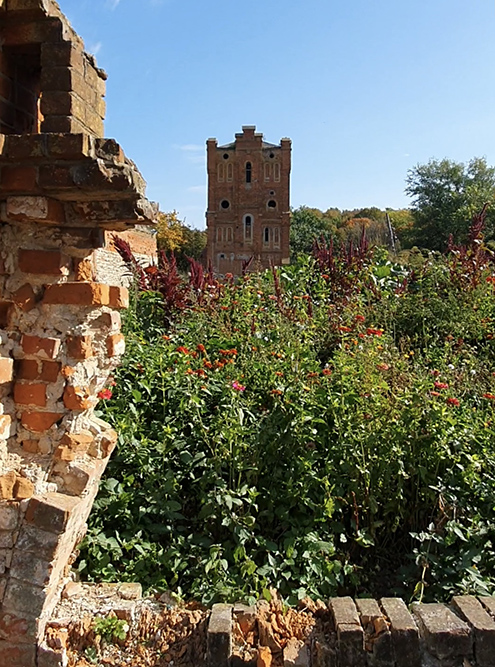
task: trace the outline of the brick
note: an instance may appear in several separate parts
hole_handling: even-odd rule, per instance
[[[37,440],[31,439],[27,439],[22,441],[22,448],[25,452],[34,454],[39,453],[39,441]]]
[[[25,429],[35,432],[43,432],[48,430],[55,424],[62,419],[64,415],[63,413],[49,412],[44,412],[26,411],[21,414],[21,422]]]
[[[40,407],[45,407],[47,402],[46,393],[46,385],[35,383],[16,383],[14,386],[14,401],[19,404],[24,405],[34,405]]]
[[[35,489],[34,485],[31,481],[26,478],[18,476],[16,480],[14,487],[13,494],[14,499],[19,500],[24,500],[30,498],[34,495]]]
[[[75,277],[77,281],[90,282],[94,282],[96,274],[95,266],[93,258],[85,258],[77,261],[75,271]],[[110,299],[111,301],[111,294]]]
[[[50,648],[44,644],[43,644],[38,647],[37,660],[36,667],[65,667],[68,663],[66,652],[64,649],[58,650]],[[59,629],[58,634],[60,635],[63,631]]]
[[[91,473],[80,465],[79,466],[71,465],[67,472],[63,472],[62,474],[66,491],[72,495],[81,496],[87,490],[92,478]]]
[[[61,116],[73,116],[80,119],[84,119],[86,108],[86,102],[70,91],[45,91],[41,100],[41,112],[45,117],[50,115]]]
[[[46,17],[41,21],[33,21],[27,22],[11,23],[8,30],[3,31],[4,45],[9,46],[16,46],[38,44],[45,42],[58,42],[62,40],[63,34],[63,25],[59,18]],[[9,5],[13,1],[9,0]],[[19,2],[22,0],[13,0]]]
[[[394,665],[394,660],[392,642],[389,626],[376,600],[372,599],[356,599],[355,602],[358,610],[365,635],[365,649],[373,654],[373,658],[379,665]]]
[[[109,305],[109,286],[97,283],[68,282],[60,284],[50,285],[46,289],[43,301],[46,304],[93,306]]]
[[[69,258],[65,256],[59,251],[49,251],[21,249],[19,252],[19,269],[25,273],[39,274],[44,275],[56,275],[54,276],[67,275],[69,272]]]
[[[75,411],[84,411],[92,408],[97,404],[97,400],[95,397],[91,397],[84,388],[69,385],[64,389],[63,400],[64,404],[67,409]]]
[[[47,361],[43,361],[42,366],[42,370],[40,375],[40,379],[45,382],[53,383],[57,381],[59,377],[61,370],[61,365],[59,362]]]
[[[39,166],[39,172],[38,181],[40,186],[47,189],[57,190],[74,189],[74,182],[73,180],[70,166],[64,165],[49,164]]]
[[[6,146],[6,154],[9,159],[19,161],[37,160],[46,156],[46,138],[40,134],[27,134],[23,135],[9,135]]]
[[[48,43],[42,44],[41,51],[42,65],[48,65],[58,67],[72,66],[76,69],[82,70],[84,65],[83,54],[82,48],[70,41],[65,41],[57,43]]]
[[[421,635],[430,653],[441,660],[452,659],[462,657],[468,657],[472,652],[472,638],[469,626],[444,605],[439,603],[413,604],[413,611],[418,623]]]
[[[125,350],[125,338],[123,334],[113,334],[107,338],[106,344],[108,356],[112,357],[124,354]]]
[[[61,224],[65,223],[65,213],[63,203],[57,200],[40,196],[32,196],[24,195],[22,196],[11,196],[7,197],[6,212],[9,219],[19,222],[35,222],[51,224]]]
[[[301,641],[293,637],[287,643],[287,644],[283,650],[284,667],[309,667],[310,663],[310,657],[308,648],[303,641]]]
[[[92,336],[87,335],[85,336],[71,336],[67,338],[67,352],[68,356],[74,359],[81,360],[89,358],[94,356],[94,352],[92,344]]]
[[[214,604],[211,613],[207,633],[207,656],[206,661],[207,667],[228,667],[232,650],[232,605],[224,604]]]
[[[390,628],[396,664],[396,667],[421,667],[419,636],[418,629],[404,602],[399,598],[382,598],[380,601],[381,606],[390,624]]]
[[[7,440],[10,436],[11,427],[12,423],[12,418],[8,415],[0,415],[0,440]]]
[[[36,305],[36,295],[31,285],[29,284],[25,284],[16,291],[14,293],[12,296],[12,300],[15,304],[18,307],[25,312],[28,312],[33,309]]]
[[[47,138],[48,152],[51,157],[59,159],[81,160],[94,155],[94,147],[92,138],[87,133],[71,134],[55,134],[49,134]]]
[[[71,115],[49,115],[44,118],[41,127],[41,132],[52,133],[72,133],[79,134],[88,131],[83,120],[77,118]]]
[[[34,359],[21,359],[16,362],[16,379],[21,380],[34,380],[39,379],[40,374],[39,369],[38,361]]]
[[[28,524],[33,525],[43,530],[60,535],[65,531],[69,520],[80,501],[80,499],[58,493],[48,493],[41,496],[35,496],[30,500],[25,519]]]
[[[0,504],[0,530],[5,531],[11,531],[15,530],[18,526],[19,522],[19,503],[12,503],[4,502]]]
[[[67,462],[72,462],[76,457],[76,453],[68,447],[66,446],[59,445],[54,453],[54,458],[57,460]]]
[[[17,642],[13,643],[6,641],[0,640],[0,664],[3,667],[32,667],[35,665],[36,653],[36,646],[34,642],[31,644],[20,644]]]
[[[35,526],[23,523],[16,544],[16,549],[21,559],[23,554],[31,553],[48,562],[53,560],[57,551],[60,541],[60,535],[43,530]]]
[[[129,293],[128,288],[122,287],[111,286],[109,290],[109,303],[110,307],[118,309],[125,309],[129,307]]]
[[[85,430],[78,433],[65,433],[60,442],[61,445],[64,445],[74,452],[81,453],[86,453],[91,445],[94,441],[94,435],[89,431]]]
[[[464,620],[470,625],[473,630],[474,648],[474,656],[478,667],[490,667],[495,665],[495,621],[487,612],[479,601],[473,596],[457,596],[452,599],[452,605]]]
[[[364,648],[364,634],[354,602],[350,597],[331,598],[329,605],[333,615],[335,624],[337,631],[337,641],[340,667],[363,667],[366,663]]]
[[[13,375],[13,359],[6,357],[0,357],[0,385],[5,384],[11,382]]]
[[[0,637],[7,640],[12,641],[16,640],[22,643],[36,636],[38,625],[36,618],[25,614],[21,614],[18,612],[0,611]]]
[[[32,166],[3,166],[1,173],[2,192],[22,192],[32,194],[38,191],[38,171],[36,167]]]
[[[10,301],[0,301],[0,328],[7,329],[5,328],[10,328],[11,324],[11,320],[14,313],[14,304]]]
[[[273,660],[271,651],[269,647],[260,646],[258,650],[257,667],[272,667]]]
[[[60,347],[60,340],[56,338],[42,337],[27,335],[23,335],[21,343],[24,354],[31,356],[36,356],[47,359],[54,359],[57,357]]]
[[[10,570],[10,576],[20,581],[28,582],[40,587],[44,587],[49,583],[52,570],[52,565],[48,562],[36,557],[32,553],[28,559],[20,550],[15,549],[14,556]]]
[[[36,615],[41,613],[46,597],[46,593],[42,588],[26,582],[17,580],[10,576],[9,578],[6,589],[3,603],[4,607],[14,611],[27,613]]]
[[[5,474],[0,476],[0,500],[9,500],[13,499],[13,495],[14,487],[16,479],[16,475],[14,471],[10,471]]]

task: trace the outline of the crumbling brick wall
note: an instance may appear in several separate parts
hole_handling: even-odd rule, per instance
[[[144,197],[145,182],[115,140],[102,139],[104,75],[84,52],[82,44],[52,0],[0,0],[0,495],[0,666],[31,667],[38,664],[37,642],[59,596],[75,548],[81,538],[101,477],[118,435],[94,414],[99,395],[124,351],[119,311],[127,306],[128,291],[101,269],[99,256],[109,234],[152,223],[156,210]]]

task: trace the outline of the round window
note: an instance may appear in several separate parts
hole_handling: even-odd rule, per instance
[[[221,203],[221,207],[224,209],[228,209],[230,206],[230,204],[228,200],[222,200]]]
[[[269,200],[267,206],[270,208],[276,208],[277,206],[277,204],[275,200]]]
[[[223,155],[223,159],[227,160],[229,158],[229,154],[225,153]]]
[[[274,153],[272,153],[274,152],[270,153],[269,157],[272,159],[275,157]]]

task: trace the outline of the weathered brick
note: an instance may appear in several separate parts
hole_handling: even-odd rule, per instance
[[[19,269],[26,273],[49,275],[67,275],[69,272],[69,258],[65,256],[59,251],[48,251],[21,249],[19,252]]]
[[[337,637],[339,660],[340,667],[364,667],[366,661],[364,647],[364,634],[354,602],[351,597],[330,598],[329,606],[332,612],[337,632]]]
[[[61,365],[59,362],[49,361],[42,361],[42,370],[40,375],[40,379],[45,382],[53,383],[57,381],[59,377],[61,370]]]
[[[95,264],[93,258],[85,258],[77,261],[75,269],[75,277],[77,281],[90,282],[94,282],[96,273]],[[111,301],[111,295],[110,298]]]
[[[68,282],[66,283],[50,285],[46,289],[43,301],[46,304],[93,306],[108,305],[109,301],[109,286],[97,283]]]
[[[207,656],[206,661],[207,667],[228,667],[232,650],[232,605],[224,604],[213,604],[207,632]]]
[[[82,71],[84,65],[83,52],[82,48],[78,44],[74,44],[71,40],[57,43],[46,43],[42,44],[41,51],[42,64],[59,67],[73,66],[76,70]]]
[[[20,515],[19,514],[19,503],[14,503],[2,502],[0,505],[0,530],[5,531],[10,531],[14,530],[18,527]]]
[[[53,560],[60,541],[60,535],[49,531],[43,530],[35,526],[23,523],[16,544],[16,549],[21,559],[23,554],[30,553],[35,554],[39,557],[49,562]]]
[[[474,644],[474,656],[478,667],[490,667],[495,665],[495,621],[487,612],[479,601],[473,596],[455,596],[452,601],[453,606],[464,620],[473,628]]]
[[[80,501],[80,499],[58,493],[48,493],[41,496],[35,496],[30,500],[26,515],[26,522],[43,530],[57,534],[63,533],[72,514]]]
[[[83,134],[61,134],[53,133],[48,135],[47,139],[48,151],[51,157],[59,159],[81,160],[90,157],[94,154],[94,147],[92,139],[87,133]]]
[[[4,166],[1,171],[1,176],[2,190],[5,192],[13,192],[17,193],[22,192],[31,194],[38,191],[38,172],[37,167],[31,166]]]
[[[7,641],[0,640],[0,664],[3,667],[32,667],[35,665],[36,647],[35,643],[29,644],[21,644],[17,642],[12,643]]]
[[[13,375],[13,360],[8,357],[0,357],[0,385],[11,382]]]
[[[9,135],[7,140],[5,153],[8,159],[18,161],[32,161],[46,156],[45,137],[40,134],[25,134],[21,135]]]
[[[366,650],[372,653],[375,661],[381,665],[394,665],[394,660],[391,634],[389,630],[389,626],[376,600],[372,599],[356,599],[356,603],[365,635],[365,646]]]
[[[39,442],[38,440],[30,439],[26,439],[22,441],[22,448],[25,452],[34,454],[39,453]]]
[[[38,623],[35,617],[17,612],[0,611],[0,637],[9,641],[17,641],[23,643],[35,636],[38,627]]]
[[[97,399],[89,394],[87,390],[81,387],[67,385],[64,391],[63,398],[64,405],[67,409],[75,411],[81,411],[90,409],[97,404]]]
[[[13,496],[14,487],[16,479],[16,475],[14,471],[9,471],[9,472],[0,476],[0,500],[12,500]]]
[[[110,357],[116,356],[124,354],[125,350],[125,339],[124,335],[120,334],[115,334],[108,337],[106,342],[107,352]]]
[[[14,304],[10,301],[0,301],[0,328],[6,329],[10,327],[10,323],[14,312]]]
[[[468,657],[472,652],[472,638],[469,626],[444,605],[439,603],[432,603],[428,604],[413,604],[413,613],[417,619],[420,632],[430,653],[441,660],[463,657]]]
[[[24,500],[30,498],[34,495],[35,488],[33,483],[25,477],[21,477],[17,476],[14,487],[13,494],[14,499],[19,500]]]
[[[34,359],[21,359],[16,362],[16,378],[19,380],[34,380],[39,379],[39,362]]]
[[[121,287],[111,286],[109,290],[109,304],[112,308],[121,309],[125,309],[129,307],[129,292],[127,288]]]
[[[14,401],[19,404],[24,405],[34,405],[40,407],[45,407],[47,402],[46,391],[46,385],[35,383],[16,383],[14,386]]]
[[[81,360],[94,356],[94,352],[92,344],[93,337],[89,335],[83,336],[71,336],[67,338],[67,352],[68,356],[74,359]]]
[[[36,295],[31,285],[30,284],[26,284],[16,290],[12,296],[12,300],[15,305],[25,312],[28,312],[33,309],[36,305]]]
[[[62,419],[64,415],[63,413],[49,412],[44,412],[26,411],[21,414],[21,423],[26,429],[35,432],[42,432],[48,430],[57,422]]]
[[[78,433],[65,433],[60,442],[60,444],[66,446],[71,450],[78,453],[86,453],[94,440],[94,435],[89,431],[85,430]]]
[[[65,223],[65,210],[62,202],[47,197],[23,195],[24,196],[11,196],[7,197],[6,212],[9,219],[19,222],[35,222],[55,224],[61,224]]]
[[[60,340],[56,338],[43,337],[27,335],[23,335],[21,343],[24,354],[28,356],[36,356],[47,359],[54,359],[57,357],[60,347]]]
[[[419,636],[418,629],[404,602],[399,598],[381,598],[380,603],[382,608],[391,625],[392,640],[395,659],[397,667],[421,667]]]

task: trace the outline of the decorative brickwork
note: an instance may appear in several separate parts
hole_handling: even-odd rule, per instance
[[[207,258],[217,273],[240,275],[244,263],[253,257],[252,269],[267,268],[272,264],[278,266],[289,262],[290,197],[291,141],[283,138],[278,145],[265,142],[261,133],[256,133],[254,126],[244,126],[242,133],[235,134],[235,142],[219,147],[216,139],[208,139],[207,144],[208,192],[207,229],[208,233]]]
[[[156,209],[145,199],[143,178],[115,141],[103,138],[104,77],[52,0],[0,0],[0,251],[0,666],[35,667],[37,642],[57,600],[85,526],[104,469],[117,440],[117,434],[94,414],[99,392],[120,360],[125,347],[118,310],[128,305],[128,292],[119,279],[98,260],[110,234],[152,223]]]

